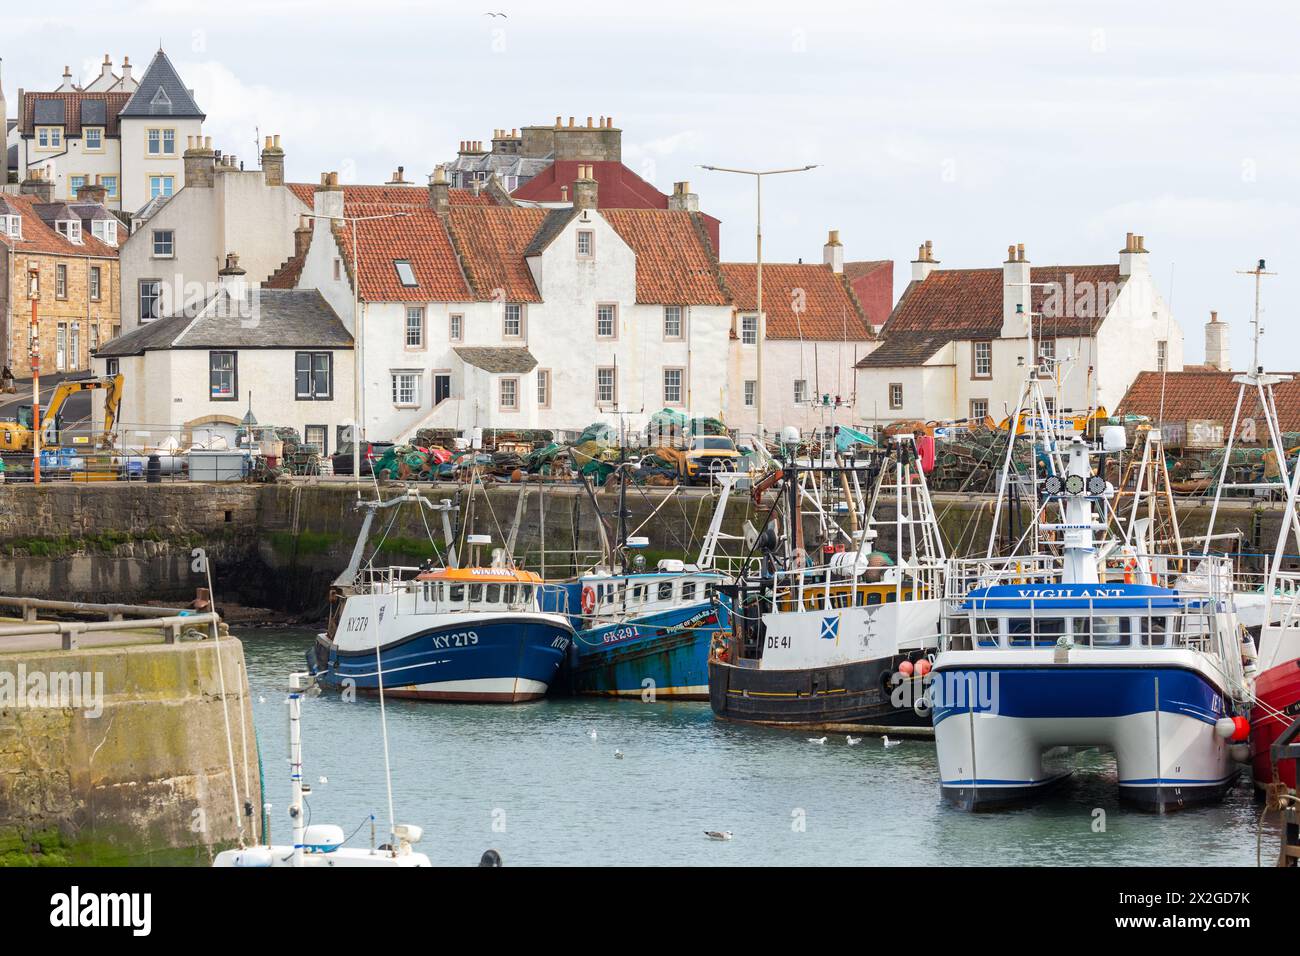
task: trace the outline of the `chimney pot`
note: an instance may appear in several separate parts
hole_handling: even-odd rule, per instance
[[[569,116],[568,121],[568,127],[573,128],[575,124],[573,116]]]

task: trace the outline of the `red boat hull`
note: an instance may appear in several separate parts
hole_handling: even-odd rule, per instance
[[[1285,731],[1291,720],[1300,715],[1300,660],[1292,660],[1262,672],[1256,682],[1256,695],[1260,703],[1251,713],[1252,772],[1256,786],[1263,788],[1273,781],[1273,768],[1270,749],[1275,740]],[[1296,789],[1296,761],[1285,761],[1278,769],[1278,778],[1291,789]]]

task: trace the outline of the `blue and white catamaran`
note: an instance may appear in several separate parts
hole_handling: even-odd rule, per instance
[[[988,557],[951,562],[947,581],[941,652],[935,660],[931,692],[943,797],[965,809],[983,809],[1031,800],[1069,776],[1072,748],[1113,749],[1121,797],[1160,812],[1218,798],[1239,772],[1231,744],[1232,718],[1243,713],[1250,695],[1242,664],[1242,639],[1232,600],[1232,573],[1227,561],[1205,558],[1195,576],[1177,575],[1181,556],[1124,554],[1093,509],[1110,501],[1115,492],[1090,459],[1124,448],[1123,429],[1104,429],[1101,447],[1092,447],[1078,435],[1058,437],[1032,370],[1019,407],[1032,404],[1050,474],[1033,482],[1039,504],[1029,531],[1036,545],[1026,554]],[[1009,448],[1002,480],[1006,489],[1013,456]]]

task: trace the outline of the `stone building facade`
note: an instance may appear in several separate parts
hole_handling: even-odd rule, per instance
[[[51,201],[47,183],[25,182],[23,194],[0,196],[0,357],[19,379],[31,375],[29,342],[33,295],[37,306],[41,374],[89,370],[92,353],[120,330],[119,295],[119,270],[115,228],[105,228],[104,205],[92,200],[93,187],[88,187],[75,203]],[[33,268],[39,278],[32,289],[29,276]]]

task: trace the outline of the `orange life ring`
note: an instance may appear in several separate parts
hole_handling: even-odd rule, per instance
[[[584,614],[589,615],[594,612],[596,605],[596,594],[594,588],[590,586],[584,586],[581,596],[581,607]]]

